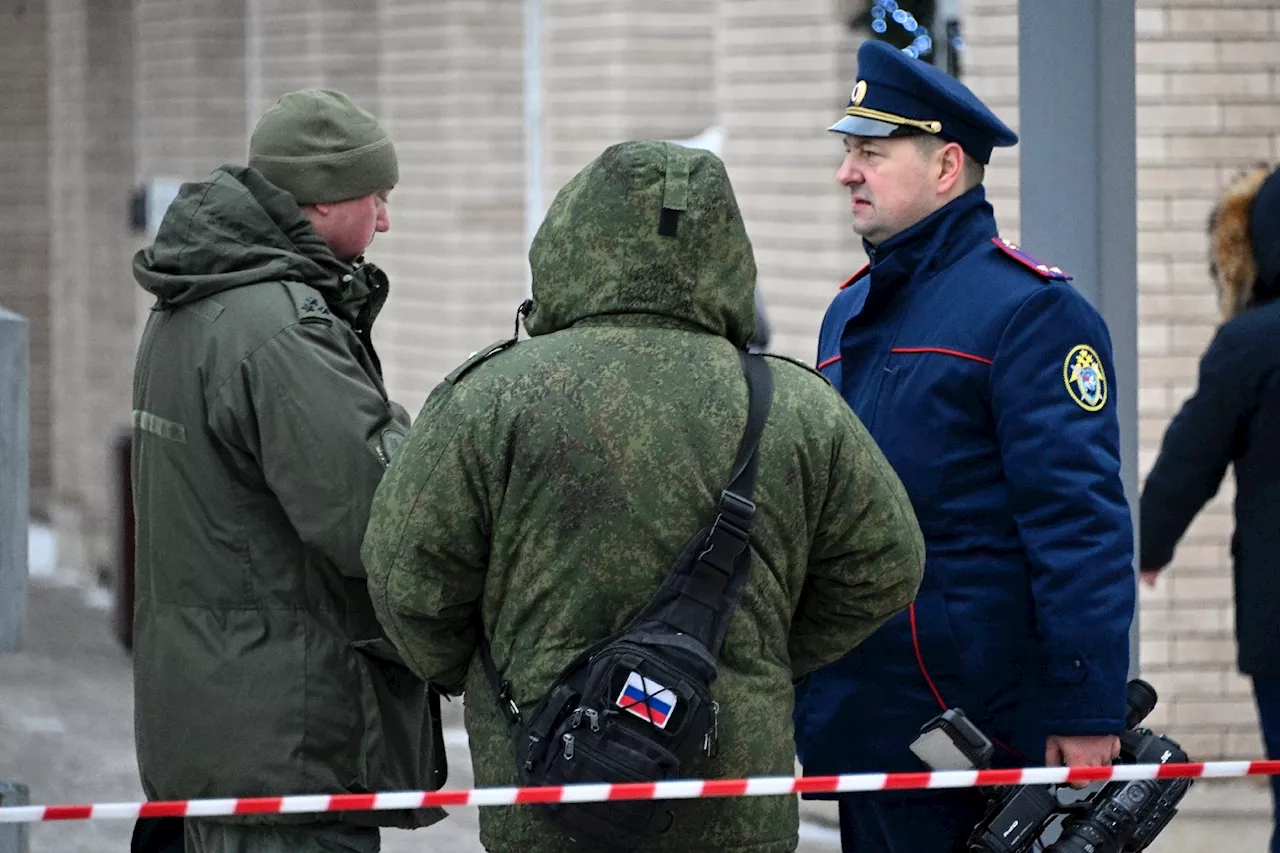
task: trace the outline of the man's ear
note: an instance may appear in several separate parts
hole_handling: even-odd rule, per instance
[[[963,186],[964,177],[965,155],[959,143],[949,142],[940,149],[937,154],[936,166],[938,170],[938,191],[940,195],[949,194],[958,185]]]
[[[316,212],[322,216],[327,216],[331,211],[332,205],[328,203],[313,203],[311,206]]]

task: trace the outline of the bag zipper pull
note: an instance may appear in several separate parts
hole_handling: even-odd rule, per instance
[[[574,747],[575,739],[573,735],[566,733],[563,737],[564,748],[563,753],[565,760],[572,760],[574,753]]]
[[[580,728],[584,712],[584,708],[580,707],[572,713],[571,727],[575,729]]]
[[[718,702],[714,701],[711,704],[712,716],[711,727],[704,737],[703,753],[708,757],[715,757],[718,753],[718,718],[720,706]]]
[[[591,730],[593,732],[599,732],[600,728],[599,715],[597,711],[593,709],[588,709],[584,712],[589,721]]]

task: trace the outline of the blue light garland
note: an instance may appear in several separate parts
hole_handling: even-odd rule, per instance
[[[917,58],[929,55],[933,48],[933,41],[927,29],[921,25],[911,13],[901,8],[895,0],[873,0],[874,4],[871,10],[871,29],[878,34],[884,34],[888,29],[888,18],[915,38],[911,44],[902,50],[909,55]]]

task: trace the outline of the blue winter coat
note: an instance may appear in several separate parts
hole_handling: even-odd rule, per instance
[[[1056,268],[1043,265],[998,238],[993,212],[980,186],[870,252],[872,263],[844,286],[825,315],[819,342],[819,366],[862,419],[907,487],[927,543],[925,576],[916,603],[839,661],[813,673],[797,689],[796,725],[799,756],[807,774],[924,769],[907,746],[942,706],[960,707],[1000,744],[995,760],[1002,765],[1043,764],[1045,736],[1119,733],[1123,727],[1131,623],[1135,604],[1132,521],[1122,488],[1110,340],[1102,318]]]

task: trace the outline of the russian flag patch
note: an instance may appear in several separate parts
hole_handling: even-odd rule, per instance
[[[676,705],[677,698],[674,692],[632,670],[615,704],[620,708],[660,728],[665,728]]]

